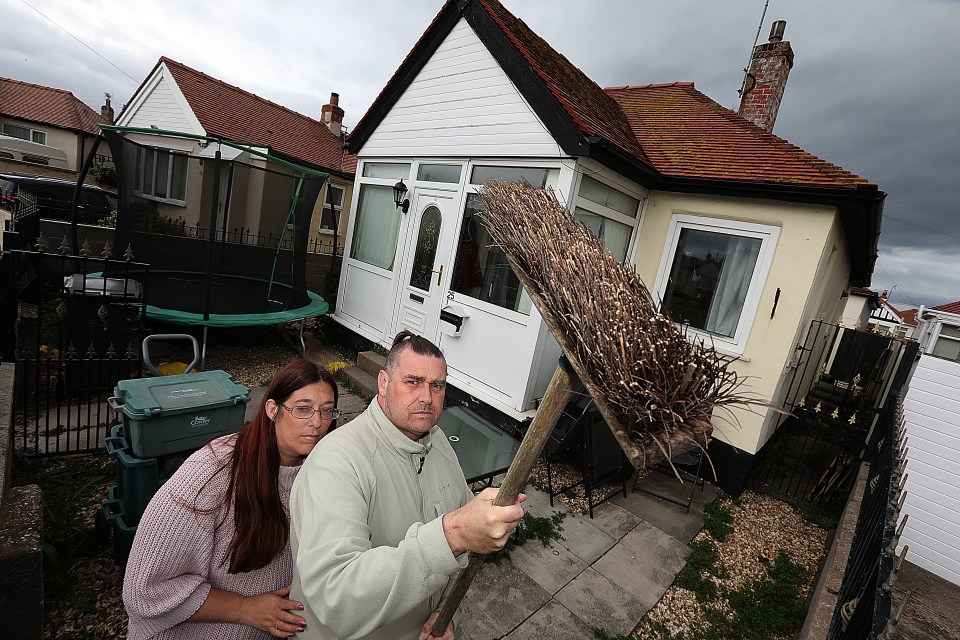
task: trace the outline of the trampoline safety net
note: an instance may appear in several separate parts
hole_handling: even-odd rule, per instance
[[[114,130],[105,132],[117,169],[118,201],[115,241],[116,253],[132,252],[133,259],[150,264],[149,274],[144,276],[143,293],[150,315],[181,324],[262,324],[324,313],[327,309],[323,299],[307,291],[305,268],[309,224],[325,176],[299,171],[213,140],[178,139],[152,140],[150,135],[122,135]]]

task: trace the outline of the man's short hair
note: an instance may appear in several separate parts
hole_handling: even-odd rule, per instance
[[[400,355],[404,350],[409,349],[419,355],[438,358],[445,361],[445,358],[441,350],[433,343],[429,340],[408,330],[403,330],[397,334],[387,357],[384,369],[391,375],[395,368]]]

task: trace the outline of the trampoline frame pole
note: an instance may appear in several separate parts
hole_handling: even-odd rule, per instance
[[[205,370],[205,361],[207,341],[208,329],[208,325],[203,325],[202,340],[201,353],[200,366],[200,370]]]
[[[299,177],[287,216],[279,233],[279,236],[274,255],[265,303],[265,308],[269,303],[275,278],[276,268],[280,250],[282,245],[282,241],[289,223],[294,214],[297,205],[299,200],[300,193],[305,177],[305,173],[300,172]],[[291,251],[295,251],[295,244],[297,229],[294,224],[293,237],[291,243]],[[291,270],[295,261],[291,259]],[[292,273],[291,275],[291,285],[292,283]]]
[[[209,230],[210,236],[208,246],[208,253],[204,303],[203,312],[203,320],[209,320],[209,307],[211,295],[211,285],[212,265],[214,254],[214,249],[216,242],[216,226],[220,192],[220,186],[221,152],[218,147],[214,157],[214,167],[213,192],[210,216]]]

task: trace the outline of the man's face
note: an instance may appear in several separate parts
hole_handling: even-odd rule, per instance
[[[420,355],[407,348],[399,354],[394,371],[390,375],[382,369],[378,376],[378,401],[386,416],[399,430],[413,440],[420,440],[439,420],[443,405],[445,393],[446,366],[444,360],[429,356]]]

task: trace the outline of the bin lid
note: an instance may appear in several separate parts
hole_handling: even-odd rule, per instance
[[[249,402],[250,394],[248,387],[235,382],[231,376],[224,371],[213,370],[190,374],[122,380],[117,383],[114,394],[118,405],[122,405],[123,413],[132,418],[164,414],[169,415],[199,409],[207,409]]]
[[[140,282],[134,279],[114,278],[106,278],[98,276],[90,276],[83,274],[75,274],[64,277],[64,290],[71,295],[102,296],[121,298],[130,298],[140,300],[142,293],[142,286]]]

